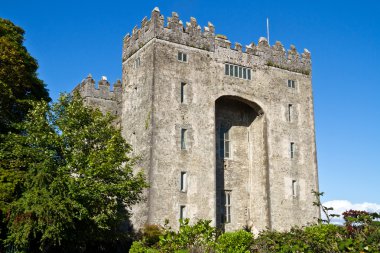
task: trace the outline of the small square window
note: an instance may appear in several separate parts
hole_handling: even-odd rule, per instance
[[[293,80],[288,80],[288,86],[289,88],[293,88],[294,90],[295,86],[295,81]]]
[[[182,52],[178,52],[178,61],[187,62],[187,54]]]

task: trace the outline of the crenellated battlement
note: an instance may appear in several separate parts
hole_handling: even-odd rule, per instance
[[[167,17],[167,22],[165,25],[164,17],[160,12],[156,6],[151,14],[151,18],[144,17],[139,28],[136,26],[133,28],[132,35],[128,34],[124,37],[123,50],[123,62],[140,48],[152,39],[157,38],[176,43],[211,51],[214,51],[214,26],[209,22],[207,27],[202,30],[195,18],[191,17],[189,22],[184,26],[177,13],[173,12],[171,17]]]
[[[95,86],[95,80],[93,79],[91,74],[90,74],[84,79],[74,88],[74,91],[79,91],[79,92],[84,99],[89,98],[87,97],[102,99],[107,100],[111,100],[117,102],[121,101],[122,95],[122,84],[120,80],[117,80],[115,84],[113,84],[113,90],[111,90],[111,86],[106,77],[104,75],[102,78],[98,83],[98,87]]]
[[[191,17],[189,22],[183,23],[176,12],[172,12],[172,16],[167,18],[166,24],[165,19],[156,6],[151,14],[151,18],[143,17],[140,28],[137,26],[133,27],[132,35],[128,34],[124,37],[123,48],[123,62],[153,38],[156,38],[188,46],[214,52],[219,48],[225,48],[245,54],[255,55],[253,65],[263,65],[285,69],[305,74],[309,74],[311,70],[311,59],[310,52],[306,49],[300,54],[292,44],[290,49],[286,50],[281,42],[277,41],[274,46],[270,46],[265,38],[261,37],[257,45],[253,43],[244,47],[239,43],[235,43],[233,47],[225,35],[215,35],[215,26],[210,22],[203,29],[198,24],[195,18]]]

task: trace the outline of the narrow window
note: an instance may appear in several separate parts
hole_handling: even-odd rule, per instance
[[[288,122],[292,122],[293,110],[293,105],[292,104],[288,104],[288,116],[287,114],[288,118]]]
[[[229,65],[230,69],[230,74],[228,75],[233,76],[233,65]]]
[[[226,128],[221,128],[220,133],[220,156],[223,158],[230,158],[230,145],[229,130]]]
[[[244,68],[243,69],[243,79],[247,79],[246,70],[248,69]]]
[[[292,196],[295,197],[297,196],[297,184],[296,180],[292,180]]]
[[[242,67],[239,67],[239,78],[242,78]]]
[[[180,218],[181,219],[185,219],[186,213],[185,214],[186,208],[186,206],[185,205],[181,205],[180,208],[180,216],[179,214]]]
[[[295,154],[294,156],[295,150],[295,144],[296,143],[292,142],[290,144],[290,157],[293,158],[294,158]]]
[[[231,191],[224,191],[224,218],[223,216],[224,223],[230,223],[231,221]]]
[[[229,64],[225,64],[225,75],[229,75]]]
[[[186,137],[187,129],[183,129],[182,127],[181,132],[181,149],[185,150],[186,148]]]
[[[234,76],[237,77],[238,77],[238,66],[234,66]]]
[[[181,103],[185,103],[186,101],[186,91],[185,93],[186,89],[186,83],[182,82],[181,84],[180,91],[180,95]]]
[[[224,133],[224,157],[226,158],[230,158],[230,145],[229,130],[227,129]]]
[[[247,79],[250,80],[251,80],[251,69],[247,69]]]
[[[295,88],[295,81],[293,80],[288,80],[288,87],[291,88]]]
[[[181,172],[180,179],[180,191],[182,192],[186,192],[187,190],[187,173],[185,172]]]
[[[139,67],[140,65],[140,57],[137,57],[134,62],[134,67],[135,69]]]

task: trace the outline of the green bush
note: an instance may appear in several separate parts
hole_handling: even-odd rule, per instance
[[[147,247],[142,243],[144,242],[138,241],[134,241],[129,251],[129,253],[158,253],[159,251],[155,249]]]
[[[252,233],[242,230],[238,230],[240,231],[232,232],[227,232],[221,235],[217,240],[216,248],[216,252],[221,253],[245,253],[249,252],[249,249],[252,242],[253,237]]]
[[[188,250],[191,252],[212,252],[215,246],[216,234],[216,228],[210,226],[211,221],[207,220],[199,220],[196,224],[192,225],[189,224],[189,218],[184,220],[180,220],[180,227],[178,232],[171,231],[169,228],[163,236],[160,237],[159,246],[161,252],[166,252],[170,253],[179,251],[180,250]]]

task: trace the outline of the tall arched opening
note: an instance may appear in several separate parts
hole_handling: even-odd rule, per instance
[[[242,227],[260,223],[259,219],[266,221],[268,212],[267,201],[267,188],[266,159],[267,155],[266,142],[266,127],[262,109],[255,103],[236,96],[222,96],[215,101],[216,167],[216,224],[227,231],[230,230],[241,229]]]

